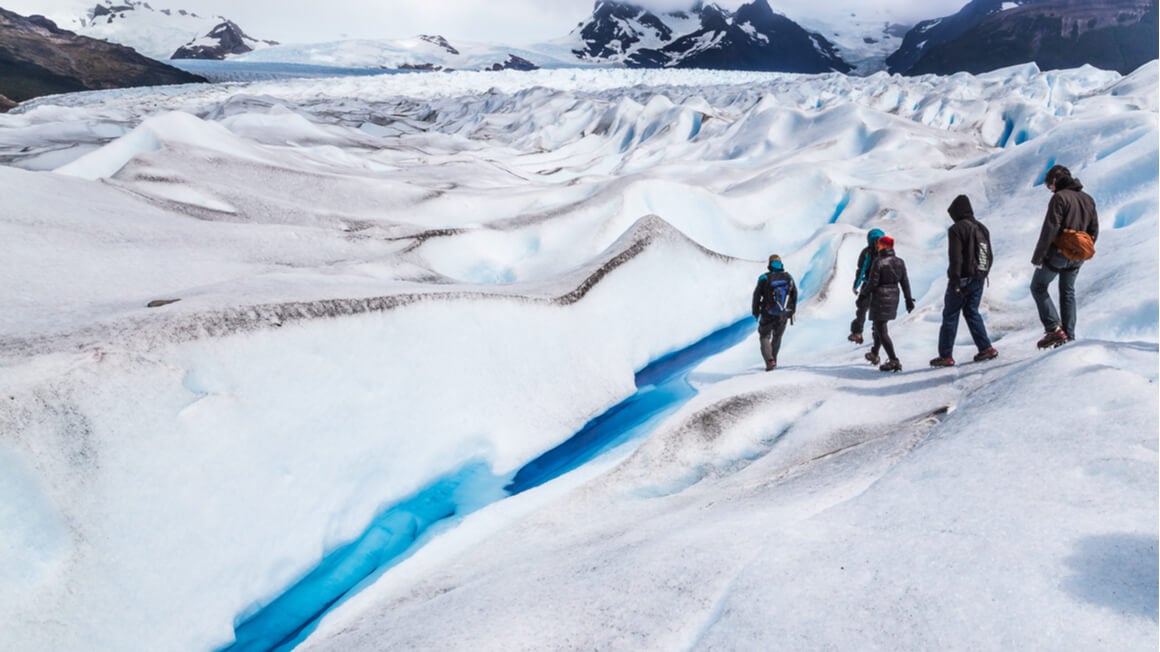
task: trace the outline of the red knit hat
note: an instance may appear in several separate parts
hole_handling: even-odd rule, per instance
[[[889,236],[883,236],[878,239],[877,245],[879,250],[886,249],[893,249],[895,243],[893,238]]]

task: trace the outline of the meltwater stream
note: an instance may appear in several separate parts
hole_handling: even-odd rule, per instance
[[[547,482],[590,461],[602,453],[645,434],[662,418],[673,412],[697,393],[688,381],[688,372],[702,361],[743,341],[755,329],[752,319],[746,318],[711,334],[696,343],[658,359],[635,374],[636,393],[590,421],[567,441],[535,458],[509,478],[494,476],[483,462],[467,466],[437,480],[423,490],[380,513],[360,537],[329,553],[316,567],[270,603],[236,621],[234,643],[221,649],[225,652],[289,650],[304,640],[329,610],[371,578],[415,552],[417,540],[432,526],[446,519],[463,516],[488,504],[481,496],[502,500]]]

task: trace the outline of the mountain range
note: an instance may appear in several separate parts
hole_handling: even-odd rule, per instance
[[[185,10],[155,10],[146,2],[135,0],[104,0],[66,24],[80,35],[124,45],[157,60],[203,59],[407,70],[488,70],[583,66],[658,68],[694,68],[868,75],[882,70],[902,75],[976,73],[1033,61],[1042,69],[1069,68],[1087,64],[1125,74],[1158,57],[1157,0],[971,0],[953,15],[924,20],[912,26],[897,24],[870,10],[848,13],[818,9],[831,18],[807,17],[798,22],[775,10],[768,0],[752,0],[732,11],[698,0],[682,11],[656,11],[624,0],[596,0],[591,14],[561,39],[517,48],[502,44],[451,42],[437,34],[399,40],[367,40],[291,45],[251,37],[235,22],[223,16],[205,17]],[[12,62],[0,58],[0,92],[15,99],[28,93],[11,90]],[[0,25],[0,56],[19,59],[11,53],[10,23]],[[95,88],[79,77],[70,83],[44,81],[43,89]],[[112,49],[96,48],[91,57],[107,60],[117,57]],[[52,26],[52,39],[58,42],[69,32]],[[23,46],[25,57],[37,50]],[[75,51],[89,41],[76,40]],[[53,23],[39,17],[40,26]]]
[[[24,17],[0,8],[0,107],[42,95],[112,88],[205,82],[204,78],[173,67],[140,54],[129,47],[83,36],[59,28],[51,21],[40,16]]]

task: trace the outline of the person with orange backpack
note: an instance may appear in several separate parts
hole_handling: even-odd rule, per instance
[[[1035,268],[1031,282],[1030,289],[1046,334],[1036,345],[1041,349],[1057,347],[1075,339],[1075,329],[1077,314],[1075,294],[1076,279],[1083,262],[1094,255],[1094,245],[1099,233],[1098,217],[1094,199],[1083,191],[1083,184],[1063,165],[1053,165],[1045,175],[1044,184],[1053,193],[1031,261]],[[1060,316],[1049,294],[1049,286],[1058,277]]]
[[[774,254],[768,258],[768,271],[759,277],[752,299],[752,315],[758,322],[758,331],[761,354],[765,362],[765,370],[770,371],[775,368],[783,334],[788,324],[792,323],[797,301],[797,289],[792,275],[785,271],[780,256]]]

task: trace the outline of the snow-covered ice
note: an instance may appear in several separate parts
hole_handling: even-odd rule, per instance
[[[450,649],[1156,649],[1160,265],[1157,62],[1124,76],[1091,68],[1043,72],[1029,64],[978,76],[920,77],[569,69],[516,73],[409,74],[198,85],[71,94],[37,99],[0,118],[0,260],[0,629],[8,650],[209,650],[229,647],[248,621],[392,510],[453,478],[449,517],[411,533],[419,539],[291,639],[307,650]],[[1042,330],[1028,291],[1031,255],[1049,196],[1041,177],[1054,163],[1068,165],[1097,201],[1102,222],[1096,257],[1080,271],[1078,341],[1045,353],[1035,349]],[[935,351],[945,279],[947,205],[962,192],[991,232],[997,258],[982,307],[1000,358],[976,365],[964,324],[953,369],[926,368]],[[871,227],[891,234],[908,266],[918,307],[890,325],[905,371],[883,375],[847,339],[855,261]],[[779,253],[803,292],[774,373],[763,372],[754,331],[744,332],[753,286],[769,253]],[[644,395],[660,410],[559,477],[511,491],[508,483],[532,461]],[[665,393],[643,368],[694,343],[742,329],[741,343],[692,355]]]

